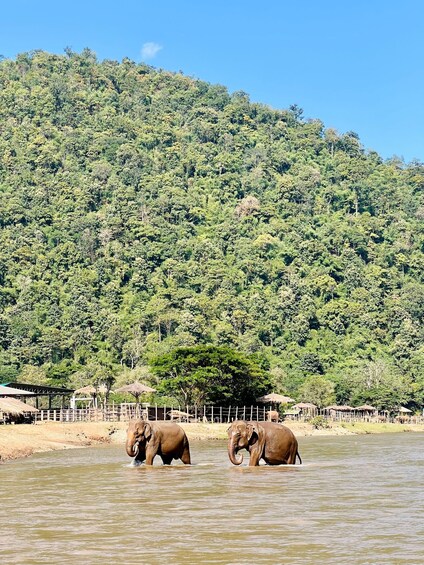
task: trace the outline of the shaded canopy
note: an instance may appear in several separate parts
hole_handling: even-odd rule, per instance
[[[410,413],[413,412],[405,407],[400,407],[399,410],[399,412],[404,413]]]
[[[133,395],[137,402],[140,395],[146,393],[151,393],[156,392],[156,390],[142,383],[137,381],[123,386],[119,388],[114,390],[114,392],[128,393]]]
[[[15,398],[6,398],[2,397],[0,400],[0,411],[4,413],[15,415],[20,415],[26,413],[35,413],[39,411],[38,409],[19,400]]]
[[[82,387],[74,391],[75,394],[99,394],[99,393],[103,394],[107,392],[107,388],[105,385],[101,385],[97,388],[92,385],[88,385],[83,387]]]
[[[354,408],[354,410],[359,411],[374,411],[378,409],[373,406],[365,404]]]
[[[325,408],[325,410],[344,411],[353,411],[354,409],[353,407],[346,405],[333,405]]]
[[[295,402],[295,400],[287,396],[282,395],[274,393],[271,393],[260,397],[256,399],[257,402],[264,403],[270,403],[285,404],[293,402]]]
[[[96,390],[94,386],[92,385],[89,385],[82,387],[74,391],[76,395],[77,394],[95,394],[96,392]]]
[[[0,397],[24,396],[34,396],[34,393],[22,389],[18,389],[3,385],[0,385]]]
[[[315,404],[311,403],[303,403],[301,402],[294,405],[293,408],[304,409],[316,409],[317,407]]]

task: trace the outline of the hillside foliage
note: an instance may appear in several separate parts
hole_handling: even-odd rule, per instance
[[[374,402],[380,407],[404,403],[414,409],[424,402],[424,201],[424,165],[418,162],[407,164],[396,158],[384,162],[376,152],[365,151],[355,132],[339,134],[318,120],[305,120],[298,106],[279,111],[250,101],[246,92],[229,93],[226,88],[132,62],[99,61],[89,48],[77,54],[68,48],[63,56],[36,51],[0,63],[0,381],[34,378],[55,384],[72,385],[73,374],[104,374],[113,379],[124,369],[138,369],[180,348],[209,345],[228,348],[267,360],[273,390],[297,397],[315,381],[331,381],[337,402]]]

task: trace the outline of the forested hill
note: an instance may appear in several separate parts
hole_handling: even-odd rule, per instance
[[[318,120],[304,120],[298,107],[278,111],[250,101],[245,92],[228,93],[226,88],[125,60],[99,62],[88,48],[78,55],[69,50],[62,57],[38,51],[0,62],[0,381],[38,374],[55,383],[67,384],[77,370],[93,365],[115,373],[123,366],[136,367],[178,346],[202,344],[227,345],[246,353],[254,352],[269,365],[276,389],[293,395],[309,380],[321,377],[336,384],[337,401],[370,400],[379,395],[397,395],[398,401],[420,406],[424,392],[424,247],[423,164],[381,159],[377,153],[365,151],[355,132],[339,134]]]

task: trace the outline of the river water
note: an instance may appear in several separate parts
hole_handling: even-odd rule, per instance
[[[292,467],[246,467],[248,453],[241,467],[233,467],[228,460],[225,441],[191,442],[192,466],[177,464],[165,468],[157,459],[153,467],[131,467],[123,446],[111,446],[40,454],[0,466],[1,493],[0,516],[0,562],[6,564],[114,564],[223,564],[227,565],[280,564],[401,564],[416,565],[424,563],[424,434],[420,433],[299,438],[299,446],[304,465]]]

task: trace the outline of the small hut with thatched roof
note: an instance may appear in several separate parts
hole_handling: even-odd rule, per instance
[[[317,407],[315,404],[306,402],[301,402],[294,405],[293,408],[299,410],[299,414],[303,416],[307,415],[308,416],[313,416],[315,415],[317,411]]]
[[[293,398],[279,394],[275,393],[271,393],[260,397],[255,400],[258,402],[264,404],[269,404],[273,406],[277,404],[288,404],[296,401]]]
[[[5,423],[23,423],[32,421],[33,415],[39,411],[38,409],[21,401],[16,398],[2,396],[0,399],[0,422]]]
[[[107,385],[101,384],[97,386],[92,385],[88,385],[75,390],[73,396],[71,400],[71,408],[75,408],[77,400],[84,400],[89,401],[88,407],[98,408],[98,399],[99,395],[107,395],[109,391]],[[82,397],[79,395],[84,395]],[[77,398],[78,395],[80,398]]]
[[[135,410],[135,416],[138,417],[142,416],[144,418],[146,417],[146,413],[142,414],[140,411],[139,400],[141,395],[156,392],[156,389],[155,389],[137,381],[126,385],[114,390],[114,392],[131,394],[135,399],[136,403]]]
[[[329,413],[330,418],[338,420],[347,420],[349,421],[354,413],[354,408],[350,406],[346,405],[332,405],[324,408],[325,411]]]
[[[398,410],[398,414],[395,419],[397,421],[403,423],[410,421],[410,419],[412,412],[411,410],[405,407],[401,406]]]

